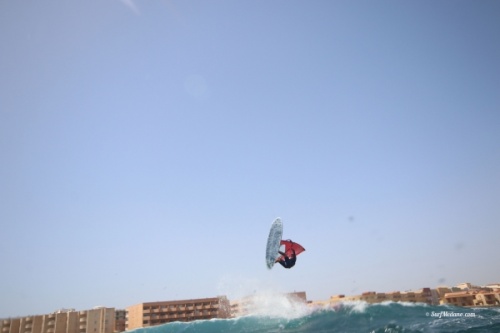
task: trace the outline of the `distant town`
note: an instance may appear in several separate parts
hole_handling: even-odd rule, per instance
[[[339,302],[356,301],[363,301],[369,303],[378,303],[390,301],[399,302],[425,303],[431,305],[448,305],[470,307],[495,306],[500,306],[500,283],[491,284],[484,286],[477,286],[470,283],[461,283],[454,287],[441,286],[434,289],[428,288],[424,288],[413,291],[404,291],[382,292],[368,291],[361,294],[352,296],[340,295],[331,296],[329,300],[312,302],[312,304],[321,305],[332,305]]]
[[[99,307],[89,310],[77,311],[73,309],[61,309],[49,314],[0,319],[0,333],[116,333],[144,327],[149,327],[176,321],[188,321],[219,318],[232,318],[253,313],[259,306],[260,299],[258,295],[253,295],[240,299],[231,301],[225,296],[196,299],[150,302],[141,303],[122,309]],[[280,295],[294,302],[299,302],[310,307],[335,308],[344,302],[364,302],[368,303],[397,302],[425,303],[431,305],[447,305],[467,307],[485,307],[500,306],[500,283],[477,286],[470,283],[461,283],[454,287],[441,286],[434,289],[424,288],[412,291],[404,291],[382,292],[368,291],[358,295],[333,295],[328,300],[318,301],[311,301],[307,300],[306,292],[296,292]]]

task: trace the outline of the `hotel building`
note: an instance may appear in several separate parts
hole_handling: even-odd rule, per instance
[[[122,332],[126,330],[126,310],[122,309],[124,310],[115,310],[115,332]]]
[[[38,315],[16,318],[0,319],[0,333],[113,333],[115,329],[115,312],[114,308],[97,307],[91,310],[79,311],[72,309],[64,309],[50,314]]]
[[[224,295],[219,297],[198,299],[141,303],[127,308],[128,317],[127,320],[127,330],[130,330],[143,327],[148,327],[176,321],[189,321],[202,319],[223,318],[230,318],[230,308],[228,299]]]
[[[372,291],[365,292],[359,295],[350,296],[340,295],[331,296],[329,300],[311,302],[311,306],[333,306],[337,303],[353,301],[361,301],[372,304],[386,301],[399,302],[422,303],[431,305],[446,304],[457,306],[500,306],[500,284],[491,284],[484,286],[477,286],[470,283],[461,283],[454,287],[439,286],[435,289],[423,288],[419,290],[402,292],[398,291],[383,293],[379,293]]]
[[[340,295],[335,295],[330,297],[329,303],[334,304],[339,302],[358,301],[363,301],[371,304],[374,303],[379,303],[387,301],[398,302],[425,303],[430,305],[433,304],[438,304],[438,297],[437,293],[429,288],[423,288],[419,290],[402,292],[398,291],[390,292],[380,292],[380,293],[372,291],[365,292],[359,295],[350,296]]]
[[[500,289],[492,290],[488,290],[482,289],[480,290],[467,290],[455,292],[451,292],[445,293],[444,297],[441,302],[441,304],[448,304],[456,306],[463,306],[467,307],[476,306],[500,306]]]

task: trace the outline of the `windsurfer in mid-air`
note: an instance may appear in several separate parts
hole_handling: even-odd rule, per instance
[[[271,269],[276,263],[280,263],[280,265],[287,269],[291,268],[295,266],[297,257],[306,250],[303,246],[289,239],[283,239],[283,224],[280,218],[277,218],[273,223],[271,227],[266,248],[266,264],[268,269]]]
[[[293,267],[296,262],[297,254],[299,254],[305,250],[301,245],[292,241],[290,239],[286,240],[281,240],[280,244],[285,246],[284,252],[278,251],[280,255],[275,261],[283,266],[283,267],[288,269]]]
[[[277,262],[283,266],[283,267],[288,269],[293,267],[295,265],[296,261],[296,256],[295,251],[293,248],[290,256],[287,256],[284,252],[278,251],[281,255]]]

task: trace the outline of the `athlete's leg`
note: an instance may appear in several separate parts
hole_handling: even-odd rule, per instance
[[[285,268],[287,268],[287,267],[284,260],[281,260],[277,262]]]

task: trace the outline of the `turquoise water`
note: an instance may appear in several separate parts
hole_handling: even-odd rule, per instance
[[[371,305],[361,302],[345,303],[336,309],[328,308],[310,308],[304,305],[280,308],[284,313],[271,312],[270,316],[262,313],[231,319],[222,319],[204,320],[184,323],[176,322],[153,327],[134,330],[135,333],[172,333],[176,332],[191,333],[222,333],[226,332],[243,333],[278,332],[282,333],[291,332],[297,333],[314,332],[322,333],[337,332],[359,332],[388,333],[403,332],[407,333],[426,332],[459,332],[463,333],[492,332],[500,332],[500,308],[469,308],[442,306],[430,306],[422,304],[400,303],[391,302]]]

